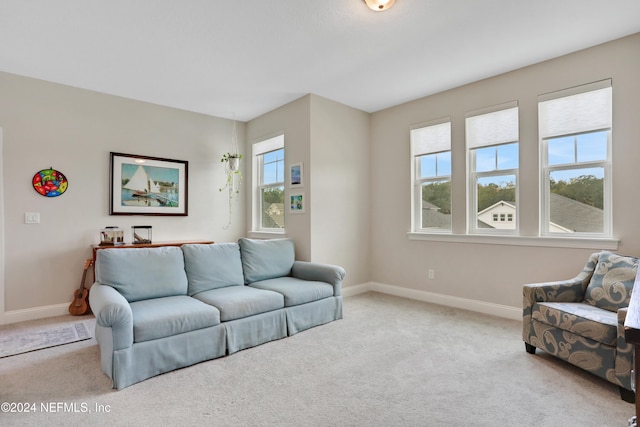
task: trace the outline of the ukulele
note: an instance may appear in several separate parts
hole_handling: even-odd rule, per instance
[[[74,299],[71,303],[69,307],[69,313],[72,315],[82,315],[88,313],[89,307],[87,299],[88,295],[88,290],[84,287],[88,268],[94,263],[90,258],[85,261],[84,268],[80,288],[74,292]]]

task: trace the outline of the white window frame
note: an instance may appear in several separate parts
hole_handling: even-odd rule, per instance
[[[253,178],[252,189],[252,200],[253,204],[252,215],[252,232],[283,234],[285,233],[285,228],[268,228],[262,226],[262,214],[263,208],[261,195],[263,190],[267,188],[282,187],[285,189],[285,170],[283,170],[283,181],[267,184],[263,184],[263,156],[268,153],[285,148],[283,132],[278,134],[261,140],[252,145],[252,174]],[[286,210],[283,203],[285,223],[286,226]],[[283,168],[285,163],[283,159]]]
[[[538,96],[540,142],[539,146],[540,156],[541,193],[540,198],[540,232],[542,236],[565,238],[611,238],[613,233],[612,176],[612,83],[611,78],[600,81]],[[603,204],[603,233],[585,232],[573,232],[567,233],[550,231],[550,173],[556,171],[591,168],[593,167],[602,167],[604,171]],[[545,127],[544,121],[546,116],[542,111],[544,102],[558,100],[601,90],[604,96],[608,93],[609,106],[604,106],[604,110],[598,113],[598,118],[587,120],[577,116],[575,118],[577,124],[571,129]],[[606,160],[594,161],[575,162],[557,165],[548,165],[548,141],[560,137],[577,136],[601,131],[605,131],[607,135],[607,156]]]
[[[519,158],[517,168],[503,169],[498,169],[496,163],[496,169],[480,172],[476,172],[476,149],[497,147],[509,144],[518,144],[518,157],[520,152],[519,135],[519,110],[517,100],[467,113],[465,123],[466,140],[468,186],[467,191],[468,199],[467,229],[469,234],[519,235]],[[513,218],[515,225],[514,229],[482,228],[478,227],[478,214],[477,210],[478,200],[477,188],[479,179],[484,178],[505,175],[515,175],[515,214]],[[499,122],[494,130],[491,125],[486,127],[485,123],[492,123],[496,118]],[[486,121],[478,125],[480,129],[476,131],[474,121]],[[500,220],[501,224],[508,221]],[[512,121],[515,114],[515,122]]]
[[[453,225],[452,223],[449,229],[436,227],[422,227],[422,184],[430,182],[438,182],[447,181],[451,184],[451,177],[452,171],[450,175],[437,175],[432,177],[422,178],[421,175],[420,157],[424,155],[436,154],[451,152],[451,121],[450,117],[443,118],[411,126],[410,131],[411,157],[411,171],[412,187],[411,196],[412,209],[411,222],[413,232],[422,233],[451,234]],[[417,131],[430,127],[439,127],[441,131],[432,141],[421,141],[417,139]],[[442,125],[447,125],[448,129]]]

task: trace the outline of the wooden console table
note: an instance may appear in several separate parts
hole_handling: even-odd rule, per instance
[[[106,249],[138,248],[162,247],[165,246],[181,246],[185,244],[210,244],[215,243],[212,241],[169,241],[165,242],[161,242],[138,244],[110,245],[92,245],[93,251],[93,260],[95,263],[96,257],[97,250]]]
[[[634,346],[634,364],[632,373],[635,386],[634,388],[636,392],[635,409],[636,420],[640,420],[640,397],[637,390],[640,383],[640,282],[636,281],[633,289],[624,324],[625,328],[625,340]],[[629,425],[637,425],[635,423]]]

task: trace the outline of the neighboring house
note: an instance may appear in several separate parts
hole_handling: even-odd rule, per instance
[[[512,230],[516,228],[516,223],[515,219],[516,215],[516,207],[508,202],[500,201],[478,213],[477,218],[479,228],[488,228]]]
[[[284,203],[272,203],[265,212],[265,217],[266,223],[264,223],[265,227],[272,228],[284,228]]]
[[[603,219],[603,210],[577,201],[557,194],[551,193],[550,208],[550,230],[557,232],[597,232],[601,233],[604,222]],[[551,228],[555,225],[561,228],[558,230]]]
[[[603,210],[551,192],[550,231],[558,233],[585,232],[602,232]],[[516,226],[516,207],[508,202],[500,201],[478,213],[478,228],[487,228],[507,230],[513,230]],[[424,228],[436,227],[441,228],[451,227],[451,216],[439,212],[440,208],[424,201],[422,213],[422,223]]]
[[[423,200],[422,213],[422,228],[434,228],[451,229],[451,215],[441,213],[439,207]]]

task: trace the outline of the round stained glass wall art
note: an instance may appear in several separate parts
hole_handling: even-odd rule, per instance
[[[35,174],[32,180],[33,188],[41,195],[47,197],[57,197],[64,193],[68,187],[68,182],[64,174],[52,168],[44,169]]]

